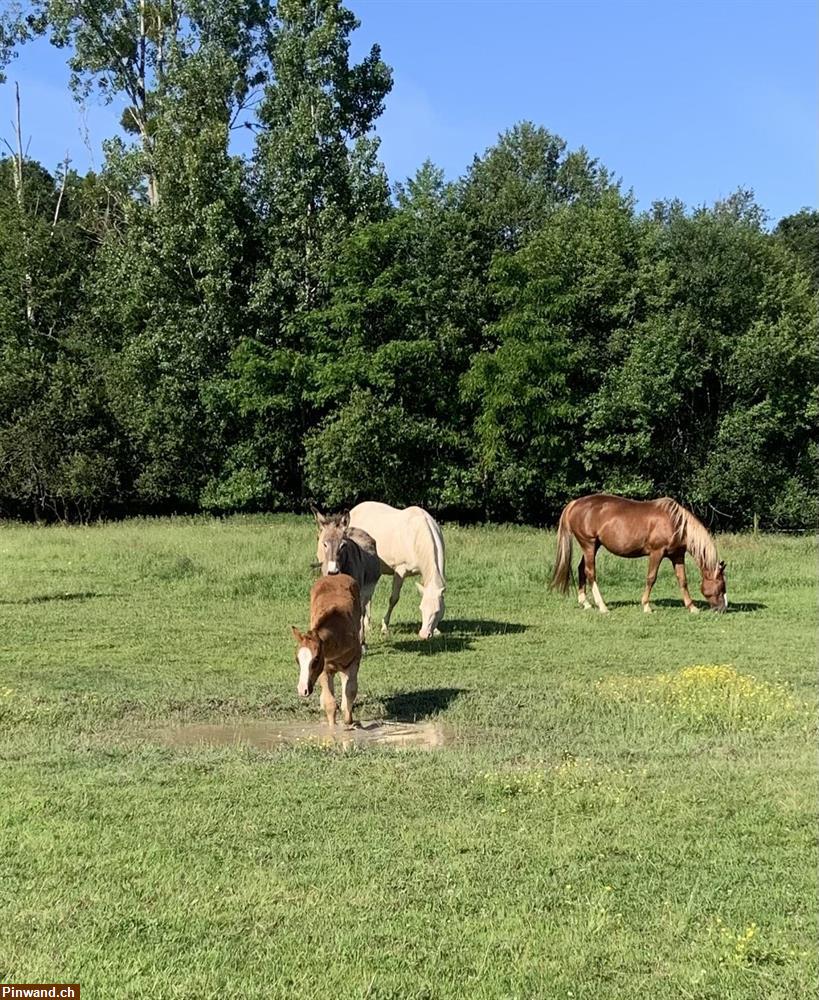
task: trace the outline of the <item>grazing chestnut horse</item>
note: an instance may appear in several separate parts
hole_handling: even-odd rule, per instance
[[[322,686],[321,703],[329,724],[334,727],[337,709],[334,687],[335,673],[341,674],[342,692],[342,712],[345,724],[352,727],[352,710],[357,690],[357,678],[361,655],[361,604],[359,588],[355,580],[344,573],[318,578],[310,591],[310,630],[305,633],[291,625],[292,633],[298,644],[295,656],[299,666],[298,694],[306,699],[312,693],[317,678]]]
[[[728,605],[723,561],[719,562],[714,541],[702,523],[691,513],[669,497],[650,501],[637,501],[606,494],[593,494],[573,500],[563,509],[559,522],[556,561],[550,586],[564,593],[568,590],[571,573],[572,536],[577,539],[583,553],[578,568],[578,601],[585,610],[590,608],[585,589],[587,581],[591,584],[593,597],[601,614],[608,611],[596,581],[595,556],[601,545],[613,554],[629,558],[647,556],[649,560],[646,586],[642,596],[642,608],[651,613],[650,596],[661,561],[667,557],[673,564],[685,605],[691,613],[699,612],[688,591],[685,569],[686,550],[697,561],[702,577],[701,591],[714,610],[725,611]]]

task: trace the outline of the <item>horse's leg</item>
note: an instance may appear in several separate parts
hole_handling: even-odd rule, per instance
[[[371,606],[375,583],[370,587],[361,587],[361,603],[362,613],[360,634],[360,638],[362,649],[362,655],[366,655],[366,634],[370,631],[371,625]]]
[[[362,594],[361,601],[361,614],[359,624],[359,641],[360,643],[362,656],[366,654],[366,640],[367,618],[367,604],[364,603],[364,599]]]
[[[593,608],[586,596],[585,590],[586,586],[585,557],[581,557],[578,567],[578,601],[584,610]]]
[[[694,603],[688,590],[685,568],[685,552],[674,554],[670,557],[675,571],[685,606],[691,613],[699,613],[699,609]]]
[[[383,620],[381,629],[382,635],[386,635],[388,631],[390,619],[393,610],[398,601],[404,580],[404,576],[396,572],[393,574],[392,589],[389,601],[388,608]]]
[[[322,688],[320,700],[330,726],[334,726],[337,709],[334,687],[334,677],[325,670],[319,676],[319,680]]]
[[[664,556],[663,550],[654,550],[649,555],[649,561],[645,588],[641,600],[643,611],[646,613],[651,613],[650,598],[650,594],[657,577],[659,566]]]
[[[357,692],[357,676],[359,664],[357,662],[346,670],[341,672],[342,700],[341,708],[345,725],[349,727],[353,726],[352,711]]]
[[[584,549],[584,567],[587,580],[591,582],[592,588],[592,595],[600,613],[608,613],[609,610],[603,599],[596,581],[596,571],[595,562],[596,552],[599,545]]]

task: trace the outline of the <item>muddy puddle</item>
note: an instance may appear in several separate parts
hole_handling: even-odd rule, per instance
[[[369,721],[349,730],[338,724],[332,730],[326,722],[315,723],[255,721],[216,724],[210,723],[192,723],[169,727],[154,734],[156,741],[168,746],[246,746],[264,750],[270,750],[302,744],[345,747],[387,746],[433,750],[442,748],[457,741],[453,727],[434,721],[408,723],[385,721]]]

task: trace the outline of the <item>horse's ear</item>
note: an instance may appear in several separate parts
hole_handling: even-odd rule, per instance
[[[725,567],[726,567],[726,563],[724,561],[720,561],[718,566],[718,570],[720,574],[724,573]]]
[[[315,505],[311,503],[310,508],[311,512],[313,513],[319,528],[325,527],[327,523],[327,519],[323,516]]]
[[[297,642],[301,642],[303,637],[299,629],[296,626],[292,625],[290,626],[293,636]]]
[[[343,531],[349,528],[350,522],[350,514],[349,510],[345,509],[338,515],[337,522],[339,526]]]

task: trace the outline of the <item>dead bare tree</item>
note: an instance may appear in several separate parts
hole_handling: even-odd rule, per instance
[[[57,225],[66,187],[70,160],[69,151],[67,151],[63,163],[63,172],[57,201],[51,227],[51,236],[53,237]]]
[[[15,83],[15,91],[16,111],[15,120],[12,124],[16,139],[14,148],[6,139],[2,140],[12,155],[14,188],[20,216],[20,226],[24,267],[22,290],[25,300],[26,318],[29,326],[33,327],[35,319],[34,291],[30,263],[31,252],[29,228],[26,211],[24,166],[25,158],[22,135],[21,118],[21,105],[19,83]]]

